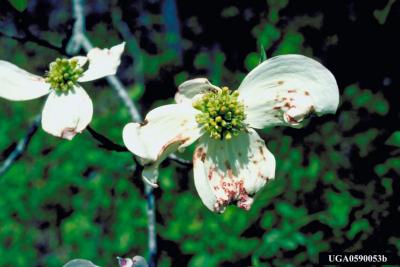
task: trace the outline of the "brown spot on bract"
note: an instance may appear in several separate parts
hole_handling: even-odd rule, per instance
[[[280,106],[276,106],[272,108],[275,110],[280,110],[282,108]]]
[[[164,145],[162,146],[161,150],[158,155],[157,158],[159,158],[169,147],[173,145],[178,144],[178,146],[182,145],[190,139],[189,137],[185,137],[185,139],[182,135],[178,135],[170,141]]]
[[[259,146],[259,151],[262,156],[264,156],[264,154],[263,147],[261,146]]]
[[[148,120],[146,118],[143,122],[139,123],[141,127],[142,127],[148,124]]]
[[[291,89],[287,91],[289,92],[287,93],[296,93],[296,89]]]
[[[309,96],[310,95],[308,91],[306,91],[303,93],[307,96]]]
[[[182,121],[180,125],[181,126],[183,126],[181,127],[185,126],[188,122],[186,119]]]
[[[195,154],[196,158],[201,158],[203,154],[203,149],[204,148],[200,147],[196,149]]]
[[[289,115],[286,114],[286,115],[288,122],[292,123],[296,123],[297,125],[298,121],[297,120]]]
[[[61,137],[65,139],[72,140],[73,137],[77,134],[76,129],[71,127],[66,127],[68,128],[64,128],[61,134]]]
[[[205,162],[206,154],[207,153],[203,153],[201,156],[201,161],[204,163]]]
[[[231,166],[229,162],[227,161],[224,162],[226,168],[229,169],[231,169]]]
[[[290,108],[292,107],[289,102],[287,102],[283,105],[285,106],[283,107]]]
[[[214,171],[212,167],[210,167],[209,170],[208,174],[208,178],[210,181],[213,177],[213,173]]]
[[[241,180],[236,183],[236,184],[239,189],[239,193],[241,197],[246,196],[247,194],[247,192],[244,186],[244,179],[246,178],[242,178]]]
[[[285,82],[281,80],[279,82],[278,80],[278,85],[281,85]]]
[[[268,180],[268,178],[265,174],[264,176],[260,171],[259,173],[258,171],[257,176],[264,180]]]

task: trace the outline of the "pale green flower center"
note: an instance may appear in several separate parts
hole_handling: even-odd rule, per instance
[[[50,64],[50,68],[46,75],[46,82],[50,84],[52,89],[59,93],[65,93],[69,91],[76,85],[78,80],[82,75],[84,71],[79,65],[76,59],[71,60],[58,58],[58,59]]]
[[[221,140],[223,139],[228,140],[235,136],[237,136],[240,132],[245,130],[244,119],[245,121],[244,104],[238,100],[239,92],[230,90],[226,87],[223,87],[222,90],[215,92],[210,92],[206,94],[200,99],[193,103],[193,107],[201,111],[201,113],[195,116],[197,123],[201,124],[209,134],[211,138]]]

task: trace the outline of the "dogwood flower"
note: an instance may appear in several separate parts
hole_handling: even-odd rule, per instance
[[[145,259],[141,256],[135,256],[132,258],[125,258],[117,257],[118,263],[120,267],[148,267],[148,265]]]
[[[220,88],[211,84],[206,78],[199,78],[187,81],[179,86],[175,99],[177,103],[159,107],[149,112],[143,123],[128,123],[123,130],[124,142],[128,149],[138,157],[144,166],[143,179],[154,186],[158,175],[158,165],[172,152],[183,149],[198,140],[198,143],[193,156],[194,182],[199,196],[206,207],[215,212],[223,212],[228,204],[234,203],[241,208],[248,210],[252,206],[254,194],[275,176],[275,159],[255,130],[275,126],[283,126],[300,127],[304,119],[312,113],[319,115],[336,112],[339,100],[338,86],[334,77],[329,70],[316,61],[301,55],[285,55],[272,58],[261,63],[246,76],[236,91],[231,91],[226,87]]]
[[[87,93],[78,83],[95,80],[106,76],[115,74],[120,63],[120,58],[126,43],[122,43],[109,49],[92,48],[86,56],[77,56],[69,59],[59,58],[50,64],[48,71],[44,77],[37,76],[22,69],[9,62],[0,60],[0,97],[14,101],[24,101],[38,98],[45,95],[49,95],[47,99],[42,112],[42,128],[47,132],[52,135],[70,140],[78,133],[82,132],[91,121],[93,113],[93,105],[91,100]],[[85,63],[89,62],[87,69],[84,71]]]

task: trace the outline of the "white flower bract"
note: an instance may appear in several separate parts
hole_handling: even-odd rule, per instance
[[[135,154],[144,166],[143,177],[149,184],[156,186],[159,164],[172,152],[183,149],[198,140],[198,144],[193,156],[194,183],[199,195],[206,207],[215,212],[223,212],[228,204],[235,203],[238,207],[248,210],[253,202],[253,197],[267,182],[275,177],[275,158],[255,130],[278,125],[296,127],[301,127],[304,119],[312,113],[319,115],[336,112],[339,102],[339,95],[337,83],[331,72],[318,62],[302,55],[283,55],[266,60],[249,73],[244,79],[233,97],[221,95],[226,90],[213,85],[206,78],[199,78],[187,81],[179,86],[175,99],[177,103],[156,108],[147,115],[143,123],[128,123],[123,130],[123,140],[128,149]],[[234,129],[236,115],[243,122],[244,128]],[[213,98],[211,94],[221,94]],[[241,115],[244,105],[244,117]]]
[[[90,81],[115,74],[120,63],[120,58],[125,46],[125,42],[108,49],[104,49],[94,48],[88,52],[87,56],[79,56],[66,60],[59,60],[50,64],[49,74],[53,74],[46,78],[34,75],[20,68],[9,62],[0,60],[0,97],[14,101],[23,101],[38,98],[45,95],[49,95],[42,112],[42,127],[46,132],[55,136],[70,140],[78,133],[82,132],[91,121],[93,113],[93,105],[91,100],[87,93],[78,83]],[[82,73],[79,71],[74,73],[74,67],[81,68],[89,61],[88,69]],[[60,84],[64,86],[63,88],[52,88],[52,85]],[[63,68],[62,64],[66,65],[68,73],[63,73]]]

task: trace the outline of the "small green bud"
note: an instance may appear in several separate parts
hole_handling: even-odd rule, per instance
[[[232,137],[231,133],[230,132],[226,132],[225,137],[226,140],[230,140]]]

